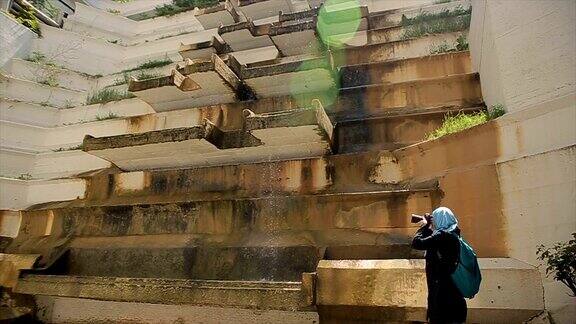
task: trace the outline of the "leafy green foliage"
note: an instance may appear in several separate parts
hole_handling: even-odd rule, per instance
[[[34,9],[33,8],[24,6],[22,11],[18,12],[15,16],[16,20],[23,25],[27,27],[39,36],[41,36],[41,34],[40,25],[38,20],[34,13]]]
[[[466,36],[462,34],[462,35],[459,36],[456,41],[455,47],[457,51],[464,51],[469,49],[469,45]]]
[[[543,245],[540,245],[537,250],[537,254],[539,259],[547,263],[546,272],[547,275],[554,274],[554,279],[561,282],[570,288],[572,292],[572,296],[576,297],[576,233],[572,233],[573,238],[567,242],[562,242],[554,244],[551,248],[547,248]]]
[[[157,6],[155,7],[155,11],[157,16],[172,16],[180,12],[181,12],[181,10],[174,6],[169,4],[163,4],[165,5]]]
[[[87,104],[108,103],[106,102],[118,101],[123,99],[132,98],[135,96],[133,94],[126,91],[120,91],[116,89],[103,89],[99,91],[90,95],[87,99]]]
[[[490,107],[487,112],[489,120],[497,118],[505,114],[505,110],[503,105],[502,104],[498,104]]]
[[[456,42],[452,45],[450,45],[446,42],[442,43],[438,45],[434,45],[430,47],[430,54],[438,54],[459,51],[464,51],[469,49],[469,45],[466,36],[462,34],[457,38]]]
[[[172,59],[171,61],[167,56],[163,59],[150,60],[141,64],[134,68],[125,70],[121,72],[128,72],[146,69],[150,69],[165,66],[173,63]]]

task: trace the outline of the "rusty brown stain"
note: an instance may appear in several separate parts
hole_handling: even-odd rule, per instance
[[[485,124],[431,141],[393,152],[399,159],[405,176],[417,178],[421,180],[439,178],[439,184],[442,196],[433,196],[435,207],[443,205],[453,209],[458,217],[465,237],[470,241],[481,257],[506,257],[508,252],[505,227],[506,223],[502,211],[502,197],[495,162],[501,153],[500,142],[500,130],[495,120]]]

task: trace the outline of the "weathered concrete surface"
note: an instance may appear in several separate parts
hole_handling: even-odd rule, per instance
[[[14,288],[15,286],[21,271],[26,270],[32,269],[40,255],[36,254],[10,254],[0,253],[0,286],[8,288]]]
[[[213,53],[210,60],[193,61],[188,59],[180,66],[173,70],[171,75],[142,81],[131,80],[129,84],[129,90],[144,101],[151,105],[156,111],[162,111],[187,108],[198,106],[219,104],[232,102],[237,99],[244,100],[250,97],[248,88],[242,87],[242,83],[219,56]]]
[[[337,118],[358,118],[384,115],[388,112],[397,109],[432,108],[443,106],[450,106],[463,108],[482,105],[482,101],[478,74],[461,74],[436,78],[420,79],[388,84],[378,84],[340,89],[339,96],[331,111]]]
[[[397,160],[391,153],[383,151],[280,161],[273,161],[251,164],[240,164],[173,170],[142,171],[94,175],[88,179],[87,196],[87,204],[102,204],[114,205],[195,200],[232,199],[278,195],[292,195],[296,194],[307,195],[323,193],[345,193],[390,190],[421,189],[426,188],[425,184],[413,183],[403,177]]]
[[[453,33],[434,35],[430,35],[420,38],[379,43],[375,42],[360,46],[351,45],[344,48],[339,54],[335,55],[334,60],[336,66],[352,65],[357,64],[364,64],[402,58],[412,58],[430,55],[430,47],[437,46],[446,43],[450,46],[454,44],[459,36],[467,33]]]
[[[334,153],[344,153],[361,151],[380,150],[393,150],[420,142],[426,139],[428,135],[441,126],[447,114],[457,114],[463,112],[477,112],[484,107],[471,107],[467,108],[457,107],[438,107],[436,108],[412,109],[402,109],[390,112],[381,117],[350,119],[338,121],[335,131],[335,138],[332,145]]]
[[[460,74],[467,74],[472,72],[469,54],[468,51],[450,53],[433,55],[408,59],[402,59],[364,64],[343,66],[339,69],[341,78],[340,85],[344,88],[373,84],[390,83],[402,82],[411,80],[432,78]]]
[[[174,167],[237,163],[241,161],[245,162],[257,162],[283,158],[297,158],[322,155],[330,151],[330,143],[333,126],[322,107],[261,114],[256,114],[246,109],[242,129],[234,131],[224,131],[206,120],[202,126],[167,129],[136,134],[130,134],[98,138],[86,136],[83,145],[83,150],[113,163],[124,170],[156,169]]]
[[[425,260],[360,260],[356,261],[344,260],[331,261],[323,260],[317,265],[316,300],[321,321],[330,323],[349,322],[366,320],[379,321],[426,321],[426,297]],[[537,315],[545,308],[539,273],[537,269],[529,265],[513,259],[499,258],[501,259],[480,259],[479,263],[482,270],[483,278],[479,294],[473,299],[468,301],[468,322],[479,322],[518,323]]]
[[[73,234],[79,236],[108,236],[183,233],[195,233],[224,234],[247,230],[264,231],[295,230],[316,230],[340,228],[363,229],[413,227],[410,223],[410,211],[419,210],[430,210],[436,194],[431,189],[386,191],[343,194],[333,194],[302,196],[275,196],[226,200],[221,199],[205,201],[191,200],[160,204],[144,204],[124,206],[97,206],[104,202],[97,202],[95,207],[72,207],[29,212],[24,214],[22,223],[27,224],[43,217],[51,218],[51,234],[62,235]],[[167,197],[163,200],[174,200],[175,197]]]
[[[572,1],[562,1],[530,2],[501,0],[495,1],[475,0],[471,24],[470,45],[474,69],[482,75],[482,90],[489,105],[503,104],[508,111],[518,111],[540,103],[576,92],[576,38],[573,33],[576,28],[576,4]]]
[[[78,277],[68,276],[26,275],[18,281],[15,291],[21,293],[79,298],[87,298],[99,300],[163,304],[181,304],[203,306],[238,307],[252,309],[269,309],[294,311],[303,307],[300,285],[298,282],[262,282],[236,281],[210,281],[167,279],[137,278]]]
[[[315,311],[301,312],[270,310],[261,310],[234,308],[182,305],[149,304],[133,302],[118,302],[100,301],[88,299],[56,297],[38,296],[36,300],[38,305],[46,311],[39,314],[41,320],[52,323],[89,322],[102,321],[108,322],[125,321],[133,321],[139,323],[158,323],[159,319],[171,323],[197,323],[216,324],[231,322],[240,324],[267,323],[287,324],[318,323],[318,315]]]

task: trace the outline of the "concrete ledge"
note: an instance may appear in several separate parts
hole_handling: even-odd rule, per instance
[[[468,74],[459,74],[442,77],[409,80],[403,82],[375,84],[346,88],[341,88],[337,101],[332,107],[331,113],[337,120],[376,117],[383,116],[395,111],[425,110],[427,108],[451,106],[455,109],[479,106],[483,104],[480,86],[479,77],[475,72]]]
[[[102,300],[139,302],[165,304],[179,304],[233,307],[257,309],[297,310],[302,307],[301,287],[299,282],[276,282],[216,281],[140,278],[84,277],[37,275],[25,275],[17,284],[15,291],[21,293],[41,295],[61,296]]]
[[[141,81],[132,78],[129,84],[129,90],[144,101],[151,105],[156,111],[160,111],[187,108],[198,106],[233,102],[238,99],[243,101],[254,97],[251,92],[218,55],[212,53],[211,60],[194,60],[186,59],[185,63],[172,70],[172,75]]]
[[[425,260],[400,260],[337,260],[333,261],[321,260],[317,269],[317,284],[316,300],[320,317],[328,322],[336,322],[340,319],[369,320],[410,321],[426,321],[426,297]],[[544,308],[544,302],[541,278],[537,269],[518,260],[503,258],[479,259],[483,280],[480,292],[474,299],[468,301],[468,322],[482,322],[515,323],[522,322],[540,313]]]
[[[15,286],[21,271],[24,270],[32,269],[36,262],[40,256],[39,254],[10,254],[0,253],[0,286],[7,288],[14,288]],[[0,218],[1,221],[1,215]]]
[[[332,126],[322,107],[307,109],[301,109],[257,115],[246,109],[244,126],[240,130],[224,131],[207,120],[200,126],[159,130],[149,132],[96,138],[91,136],[86,136],[83,145],[84,151],[107,160],[126,170],[150,169],[167,167],[255,162],[269,159],[271,155],[280,154],[281,158],[316,156],[329,152]]]

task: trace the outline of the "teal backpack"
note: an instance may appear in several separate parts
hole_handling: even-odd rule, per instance
[[[455,234],[458,237],[460,248],[458,264],[457,264],[456,269],[451,275],[453,282],[465,298],[473,298],[479,291],[480,285],[482,278],[476,255],[472,247],[461,237]]]

